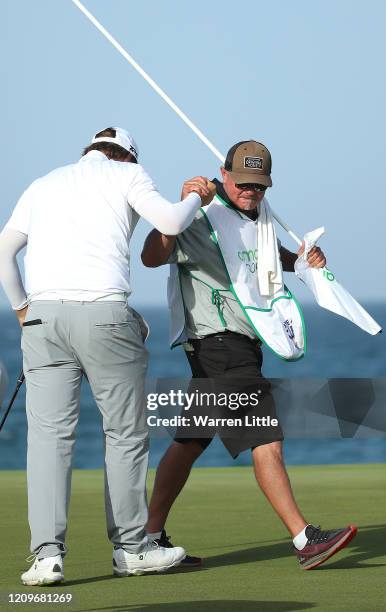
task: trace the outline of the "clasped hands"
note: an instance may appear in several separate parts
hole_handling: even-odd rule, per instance
[[[196,192],[200,197],[202,201],[202,205],[205,206],[209,204],[213,199],[216,194],[216,188],[214,184],[205,177],[200,176],[196,176],[184,182],[181,195],[181,200],[187,197],[189,193]]]

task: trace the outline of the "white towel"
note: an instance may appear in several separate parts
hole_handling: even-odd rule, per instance
[[[264,197],[260,204],[257,228],[258,264],[257,275],[260,295],[266,297],[273,298],[277,291],[283,289],[283,277],[280,257],[275,228],[271,211],[267,201]]]
[[[295,273],[307,286],[313,294],[318,305],[349,320],[371,335],[378,334],[382,328],[344,288],[337,282],[333,273],[325,267],[323,268],[314,268],[310,267],[307,261],[307,256],[310,250],[324,233],[324,227],[320,227],[305,234],[303,240],[305,244],[305,249],[303,255],[298,258],[295,263]]]

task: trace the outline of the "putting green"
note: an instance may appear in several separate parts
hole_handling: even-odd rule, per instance
[[[43,588],[23,587],[19,581],[19,574],[29,566],[24,559],[29,555],[25,483],[25,472],[0,472],[1,561],[0,610],[63,610],[120,612],[131,611],[162,612],[241,611],[343,610],[380,611],[386,609],[386,528],[385,522],[386,496],[385,467],[381,465],[340,465],[332,466],[293,467],[289,471],[298,502],[309,521],[329,529],[355,522],[360,528],[358,536],[348,547],[316,570],[304,572],[298,568],[287,533],[256,486],[251,468],[203,468],[194,470],[186,488],[176,504],[167,527],[173,542],[185,546],[190,553],[205,556],[205,565],[201,570],[117,579],[111,575],[111,547],[106,540],[104,519],[103,476],[102,471],[78,471],[74,473],[67,545],[70,551],[65,561],[65,584]],[[70,593],[73,599],[71,604],[8,604],[8,593],[60,594]],[[149,475],[150,487],[155,474],[152,470]]]

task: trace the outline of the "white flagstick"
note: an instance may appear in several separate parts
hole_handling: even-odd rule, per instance
[[[223,164],[225,162],[225,158],[221,153],[202,132],[173,101],[141,67],[134,59],[117,41],[106,29],[84,6],[79,0],[71,0],[77,7],[129,63],[176,113],[182,120],[186,124]],[[276,220],[288,233],[299,246],[302,242],[283,220],[271,209],[272,215]]]
[[[73,2],[82,12],[116,49],[132,66],[176,113],[192,130],[201,140],[218,158],[224,164],[225,159],[215,146],[204,135],[187,116],[156,83],[139,65],[133,58],[101,24],[82,4],[79,0],[72,0]]]
[[[283,229],[287,231],[287,232],[299,246],[301,246],[303,241],[299,239],[299,238],[290,228],[278,214],[274,212],[271,207],[271,211],[272,215]]]

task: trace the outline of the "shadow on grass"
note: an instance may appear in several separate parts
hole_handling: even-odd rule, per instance
[[[278,612],[286,612],[311,609],[315,607],[315,603],[288,601],[270,601],[236,600],[226,600],[184,601],[172,603],[140,604],[126,605],[125,604],[98,608],[84,608],[79,612],[99,612],[103,611],[118,612],[163,612],[182,612],[208,612],[215,608],[223,612],[256,612],[256,610],[263,610],[267,612],[273,611]]]
[[[209,568],[237,564],[257,562],[279,558],[288,557],[291,552],[291,545],[287,540],[269,545],[261,546],[257,545],[254,547],[227,553],[220,555],[212,556],[204,560],[205,567]]]
[[[101,576],[85,578],[74,580],[66,581],[60,584],[54,586],[66,588],[65,587],[102,581],[111,580],[124,580],[128,578],[132,578],[134,577],[126,576],[120,577],[116,576],[111,573],[111,574]],[[150,576],[157,576],[161,577],[162,575],[183,574],[195,572],[202,572],[208,569],[204,567],[190,568],[180,568],[176,567],[175,569],[171,569],[166,572],[149,572],[145,575]]]
[[[84,584],[90,583],[94,583],[102,581],[111,580],[115,580],[118,578],[111,573],[106,575],[91,577],[81,579],[73,580],[66,581],[61,584],[55,585],[55,587],[63,587],[64,590],[67,587]]]

